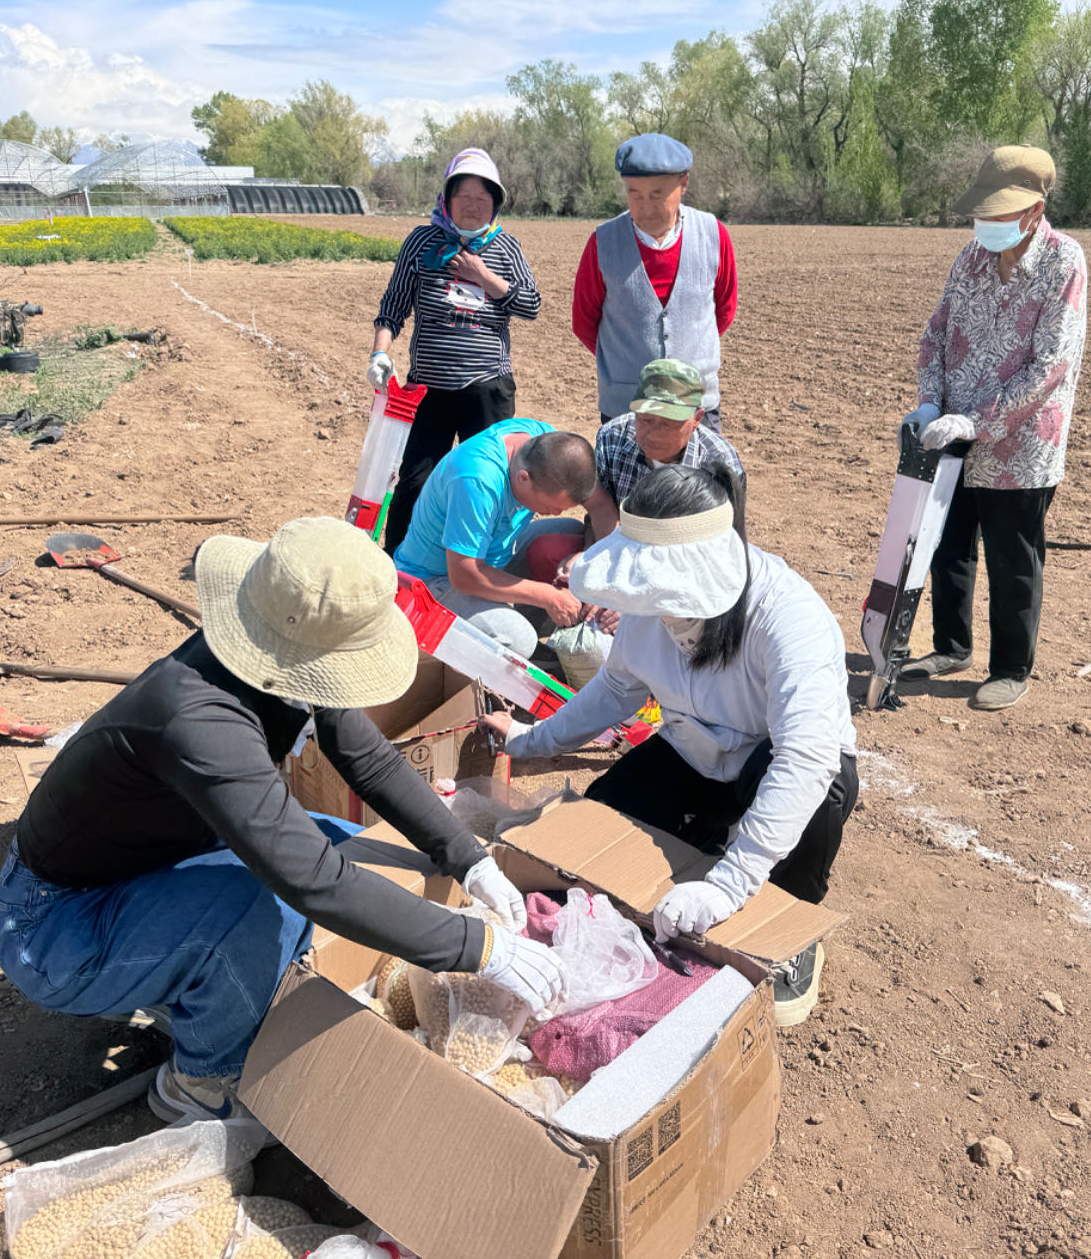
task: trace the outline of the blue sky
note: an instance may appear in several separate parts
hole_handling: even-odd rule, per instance
[[[677,39],[699,39],[715,28],[739,35],[760,25],[763,0],[587,0],[570,4],[559,0],[397,0],[392,4],[328,2],[309,6],[292,0],[152,0],[51,0],[50,4],[5,0],[0,10],[0,119],[26,108],[42,126],[72,126],[83,139],[104,131],[195,139],[189,111],[221,88],[281,104],[308,79],[325,78],[352,95],[366,112],[387,117],[396,149],[405,150],[417,134],[425,111],[446,121],[462,108],[506,108],[505,76],[547,56],[575,63],[584,74],[636,69],[641,60],[665,60]]]

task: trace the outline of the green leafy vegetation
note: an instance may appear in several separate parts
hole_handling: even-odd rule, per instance
[[[78,260],[115,261],[144,256],[157,241],[156,228],[149,219],[142,217],[112,217],[90,218],[56,217],[53,225],[46,220],[33,220],[0,226],[0,264],[23,266],[56,261],[72,262]]]
[[[28,407],[35,416],[50,414],[63,424],[75,422],[101,407],[120,385],[136,376],[144,363],[123,345],[111,345],[88,352],[79,346],[79,337],[69,341],[56,335],[35,340],[32,348],[41,355],[41,367],[34,374],[0,373],[0,413],[13,413]]]
[[[371,238],[347,231],[328,231],[252,217],[216,217],[181,216],[164,218],[164,223],[193,248],[197,259],[239,259],[265,263],[303,258],[333,261],[356,259],[392,262],[397,256],[401,241],[391,238]]]

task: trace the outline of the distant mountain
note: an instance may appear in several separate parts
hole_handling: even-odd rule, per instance
[[[85,142],[78,151],[72,160],[73,165],[87,165],[97,160],[103,155],[90,142]],[[147,133],[134,132],[130,134],[131,142],[135,144],[150,141],[171,139],[172,137]],[[195,154],[199,154],[199,146],[189,139],[177,142]]]

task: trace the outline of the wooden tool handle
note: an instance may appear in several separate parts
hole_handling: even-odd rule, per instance
[[[61,666],[47,666],[0,661],[0,676],[7,675],[25,676],[48,680],[97,681],[125,685],[134,680],[139,675],[134,672],[91,670]]]
[[[37,517],[0,517],[0,526],[72,524],[129,524],[167,522],[192,523],[221,523],[237,519],[238,515],[131,515],[73,514],[69,513]]]
[[[150,597],[198,621],[200,620],[200,612],[198,607],[179,600],[167,593],[142,582],[108,564],[95,564],[96,571],[113,581]]]

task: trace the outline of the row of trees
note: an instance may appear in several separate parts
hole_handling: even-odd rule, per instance
[[[23,110],[0,124],[0,140],[12,140],[42,148],[53,154],[61,162],[70,163],[83,145],[71,128],[52,127],[41,128],[27,111]],[[102,154],[116,151],[130,142],[126,135],[110,136],[104,134],[96,137],[91,143]]]
[[[689,201],[736,220],[870,222],[945,215],[989,149],[1000,143],[1031,142],[1050,149],[1064,178],[1050,213],[1061,223],[1091,219],[1091,10],[1060,11],[1057,0],[904,0],[891,12],[869,2],[833,9],[820,0],[773,0],[759,29],[740,40],[715,31],[697,42],[678,42],[666,67],[653,62],[602,79],[551,59],[529,66],[507,80],[515,105],[512,113],[464,113],[447,126],[429,119],[410,156],[379,163],[371,181],[374,195],[393,208],[423,209],[432,201],[450,155],[467,144],[484,145],[498,162],[515,213],[603,215],[618,208],[621,190],[613,171],[613,149],[624,136],[646,131],[664,131],[687,143],[696,155]]]
[[[702,41],[678,41],[666,66],[651,61],[604,79],[550,58],[524,68],[506,81],[514,106],[510,112],[465,112],[446,125],[429,118],[409,155],[391,154],[386,120],[364,114],[354,100],[324,80],[309,82],[283,107],[221,91],[191,113],[206,141],[203,156],[217,164],[254,166],[256,174],[365,188],[385,208],[420,211],[431,206],[452,153],[471,145],[486,147],[498,164],[515,214],[606,215],[620,208],[622,191],[612,165],[617,142],[643,131],[664,131],[687,143],[696,155],[688,200],[733,220],[873,222],[946,215],[989,148],[1001,143],[1030,142],[1050,149],[1063,176],[1050,213],[1059,223],[1091,222],[1091,8],[1061,11],[1058,0],[903,0],[890,12],[867,0],[834,9],[827,0],[771,0],[760,27],[742,39],[711,31]],[[78,146],[73,132],[56,127],[40,130],[25,111],[0,125],[0,137],[38,143],[68,161]],[[95,146],[107,152],[120,142],[99,136]]]
[[[243,99],[225,91],[217,92],[208,103],[192,109],[193,124],[208,138],[201,154],[213,164],[253,166],[256,175],[297,179],[303,182],[367,188],[372,177],[373,161],[383,148],[388,131],[386,120],[365,115],[350,95],[340,92],[326,80],[309,82],[284,106],[275,106],[262,99]]]

